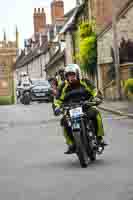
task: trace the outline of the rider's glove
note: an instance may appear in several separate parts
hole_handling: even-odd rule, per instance
[[[61,112],[60,108],[55,108],[54,112],[56,116],[59,116]]]
[[[97,103],[102,103],[102,100],[98,97],[94,97],[93,101],[95,101]]]

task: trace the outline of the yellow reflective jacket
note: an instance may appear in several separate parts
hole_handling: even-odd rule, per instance
[[[66,95],[71,89],[70,90],[70,85],[68,81],[64,81],[59,87],[58,90],[57,95],[54,101],[54,103],[55,107],[59,107],[60,108],[64,101]],[[82,79],[84,80],[80,80],[80,86],[78,87],[83,87],[86,91],[87,92],[88,92],[90,96],[94,97],[97,96],[97,90],[95,86],[88,80],[86,79]]]

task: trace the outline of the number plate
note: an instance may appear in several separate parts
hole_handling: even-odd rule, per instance
[[[73,117],[77,117],[83,114],[82,107],[78,107],[73,109],[72,109],[68,112],[70,112],[70,116]]]
[[[77,122],[72,125],[72,129],[80,129],[80,123]]]
[[[43,93],[37,93],[36,96],[41,96],[42,97],[46,95]]]

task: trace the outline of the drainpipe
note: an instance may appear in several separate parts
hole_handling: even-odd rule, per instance
[[[117,1],[113,0],[112,21],[113,38],[114,53],[115,57],[115,64],[116,80],[116,89],[117,95],[116,99],[119,100],[120,100],[122,96],[121,93],[121,87],[120,72],[120,65],[119,50],[118,42],[117,27],[117,12],[115,2]]]
[[[75,48],[75,42],[74,38],[75,38],[72,32],[71,31],[72,39],[72,44],[73,54],[74,58],[76,53]],[[74,61],[75,61],[75,60],[74,59]]]

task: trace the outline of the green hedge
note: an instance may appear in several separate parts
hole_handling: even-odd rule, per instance
[[[133,79],[128,79],[125,84],[125,90],[126,94],[128,94],[133,95]]]
[[[14,103],[14,99],[13,101],[14,98],[11,96],[0,96],[0,105],[10,105]]]
[[[11,81],[13,81],[12,84],[13,88],[12,86],[12,95],[10,96],[0,96],[0,105],[9,105],[17,103],[16,102],[16,90],[14,82],[14,80]]]

